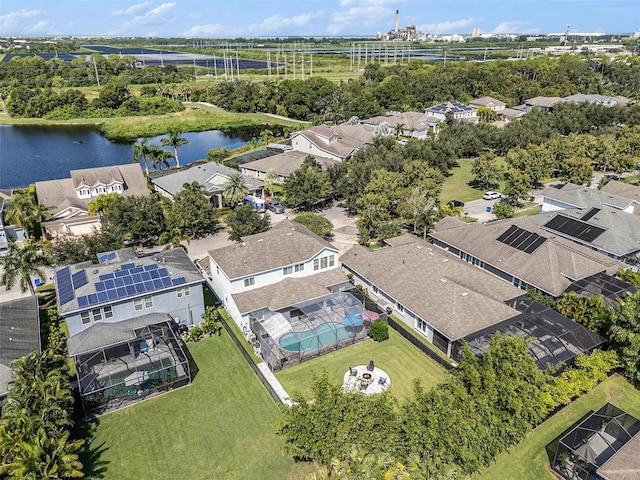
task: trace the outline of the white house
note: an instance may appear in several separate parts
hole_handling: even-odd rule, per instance
[[[633,214],[636,206],[640,204],[638,201],[604,191],[590,188],[584,186],[568,183],[559,189],[555,188],[548,188],[542,192],[543,202],[540,208],[541,212],[546,212],[569,209],[586,209],[590,207],[594,207],[607,206],[626,213]]]
[[[210,273],[210,283],[215,293],[222,302],[233,319],[246,332],[249,328],[249,319],[251,314],[256,315],[268,308],[272,312],[295,304],[324,296],[338,289],[348,283],[345,276],[340,270],[338,259],[339,251],[329,243],[301,225],[285,219],[266,232],[245,237],[236,244],[209,251]]]
[[[325,126],[316,126],[297,132],[291,134],[291,145],[294,150],[318,157],[323,157],[339,161],[343,161],[347,159],[366,144],[371,142],[373,138],[373,131],[362,133],[367,128],[364,126],[353,126],[353,128],[348,128],[351,126],[340,126],[333,129]]]

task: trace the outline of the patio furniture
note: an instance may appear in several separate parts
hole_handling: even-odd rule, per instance
[[[371,360],[368,365],[367,367],[367,371],[372,372],[373,372],[375,367],[374,366],[374,362],[375,361]]]
[[[358,372],[357,369],[352,369],[354,368],[349,367],[350,376],[357,376]]]
[[[379,385],[384,386],[386,384],[387,380],[387,378],[385,377],[380,377],[379,381],[378,382]]]

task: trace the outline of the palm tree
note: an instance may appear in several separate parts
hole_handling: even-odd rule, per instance
[[[150,158],[152,162],[154,169],[162,168],[163,165],[167,167],[170,167],[168,160],[170,158],[174,158],[171,153],[159,147],[160,146],[150,145]]]
[[[168,132],[167,137],[161,140],[161,144],[164,146],[172,146],[174,150],[174,157],[176,161],[176,167],[180,167],[180,166],[177,148],[190,143],[188,139],[180,136],[183,132],[173,129]]]
[[[133,159],[134,163],[140,163],[141,160],[144,161],[145,168],[147,179],[149,176],[149,172],[148,161],[151,155],[150,146],[146,138],[142,140],[133,144]]]
[[[244,200],[244,199],[249,192],[249,189],[241,173],[233,170],[229,175],[222,196],[224,201],[229,205],[236,205]]]
[[[404,134],[404,124],[400,123],[398,123],[395,128],[395,134],[397,140],[398,138]]]
[[[273,192],[274,184],[279,180],[279,176],[275,169],[273,168],[269,168],[266,173],[265,178],[265,184],[267,187],[271,195],[273,196]]]
[[[109,208],[116,200],[122,196],[118,193],[115,192],[107,194],[99,194],[94,201],[88,203],[88,215],[91,216],[99,215],[101,219],[104,213],[107,213]]]
[[[181,242],[185,241],[190,245],[190,236],[182,233],[179,228],[174,228],[169,231],[165,231],[160,235],[158,243],[165,245],[164,250],[181,247],[187,252],[187,248]]]
[[[26,241],[24,247],[20,248],[14,241],[9,242],[9,253],[5,256],[0,258],[0,266],[3,267],[2,275],[0,279],[0,284],[5,286],[10,290],[19,279],[21,292],[25,292],[31,288],[31,275],[37,275],[43,282],[47,279],[41,267],[47,263],[46,258],[42,252],[39,244]]]
[[[51,214],[45,206],[36,203],[33,195],[29,193],[23,193],[15,192],[10,198],[6,207],[5,214],[5,221],[9,224],[14,224],[25,230],[29,234],[35,235],[38,224],[47,218]]]

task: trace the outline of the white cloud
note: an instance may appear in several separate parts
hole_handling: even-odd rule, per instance
[[[209,35],[214,36],[221,36],[227,34],[231,36],[235,35],[236,33],[232,31],[233,27],[226,26],[222,24],[207,24],[203,25],[197,25],[193,26],[182,34],[186,37],[193,37]]]
[[[195,20],[201,18],[202,16],[202,14],[198,13],[190,13],[188,16],[188,18]]]
[[[379,25],[381,19],[388,18],[393,18],[394,10],[380,5],[372,5],[368,6],[355,6],[345,11],[337,12],[333,13],[331,22],[327,27],[328,34],[337,35],[349,28],[353,29],[353,26],[356,25],[362,30],[357,33],[362,33],[375,26]]]
[[[309,24],[312,20],[320,18],[324,15],[323,10],[289,17],[281,15],[275,15],[267,18],[258,23],[252,24],[242,27],[220,24],[213,24],[195,25],[183,33],[186,37],[190,37],[207,35],[216,36],[258,36],[277,33],[283,33],[290,29],[303,27]]]
[[[492,32],[497,34],[520,33],[524,33],[522,28],[529,24],[529,22],[522,21],[516,20],[518,21],[508,21],[502,22],[497,25]]]
[[[24,30],[32,26],[34,17],[39,17],[45,15],[46,12],[39,10],[27,10],[23,9],[21,10],[1,15],[0,16],[0,32],[5,33],[21,33],[17,30]]]
[[[466,19],[452,20],[423,25],[419,27],[421,31],[432,34],[442,34],[461,33],[468,28],[478,24],[483,19],[471,17]]]
[[[34,33],[43,32],[46,28],[50,26],[50,22],[45,20],[41,20],[28,28],[27,32]]]
[[[159,25],[171,21],[167,14],[176,6],[176,2],[171,2],[167,3],[164,3],[150,10],[143,14],[135,16],[130,20],[121,25],[118,29],[108,33],[110,35],[117,35],[126,32],[130,32],[134,31],[138,34],[137,30],[144,26]],[[151,5],[148,1],[146,5]]]
[[[115,16],[128,16],[133,15],[147,7],[151,6],[151,2],[143,2],[145,3],[136,4],[132,5],[125,9],[116,10],[111,12],[110,15]]]
[[[340,7],[367,6],[381,6],[388,5],[393,6],[405,0],[340,0]]]

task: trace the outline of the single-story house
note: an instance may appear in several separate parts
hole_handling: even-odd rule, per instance
[[[400,124],[402,128],[401,136],[411,138],[425,138],[430,129],[431,123],[427,121],[423,112],[404,112],[393,115],[385,115],[373,117],[367,119],[361,120],[361,123],[374,128],[379,125],[386,122],[395,130]]]
[[[568,183],[559,188],[547,188],[542,192],[543,202],[540,208],[540,212],[549,212],[558,210],[575,209],[582,209],[597,208],[603,206],[610,207],[628,214],[633,214],[635,210],[640,204],[640,199],[632,198],[622,195],[616,194],[608,190],[615,188],[621,188],[615,185],[606,190],[605,189],[599,190],[575,184]],[[629,186],[625,191],[640,190],[640,187]],[[615,182],[620,185],[623,182]]]
[[[602,187],[600,191],[614,196],[621,197],[638,202],[633,211],[633,214],[640,215],[640,187],[629,183],[615,180],[611,180]]]
[[[243,174],[262,181],[266,178],[268,170],[273,169],[278,175],[277,183],[283,183],[290,175],[301,167],[304,161],[309,155],[300,151],[290,150],[279,154],[241,164],[240,169]],[[312,155],[319,164],[326,170],[339,163],[337,160],[319,156]]]
[[[488,96],[484,96],[470,101],[469,106],[476,109],[483,107],[488,108],[496,112],[500,112],[506,108],[506,103]]]

